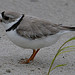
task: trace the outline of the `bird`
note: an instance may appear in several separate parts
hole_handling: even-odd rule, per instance
[[[50,22],[50,21],[40,18],[33,16],[22,14],[18,12],[9,11],[7,12],[8,11],[3,11],[0,15],[0,23],[4,26],[6,33],[8,37],[12,42],[18,46],[23,48],[26,49],[32,49],[33,51],[32,56],[31,54],[30,58],[25,61],[26,60],[23,60],[19,63],[23,64],[27,64],[34,59],[34,58],[41,48],[47,47],[53,45],[51,44],[55,44],[57,41],[58,39],[59,41],[60,36],[64,34],[65,33],[67,33],[71,31],[75,31],[75,27],[71,26],[73,27],[68,26],[64,26],[60,24],[55,24]]]

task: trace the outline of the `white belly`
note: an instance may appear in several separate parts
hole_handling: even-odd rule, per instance
[[[10,40],[15,44],[23,48],[32,49],[36,49],[46,47],[51,45],[55,43],[56,43],[56,42],[59,38],[61,35],[62,34],[57,34],[49,36],[45,38],[45,37],[33,40],[24,38],[24,37],[19,36],[16,32],[17,31],[11,31],[7,32],[7,34]]]

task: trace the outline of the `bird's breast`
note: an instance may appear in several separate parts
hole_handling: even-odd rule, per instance
[[[60,36],[61,35],[57,34],[46,37],[44,37],[37,39],[34,40],[25,38],[17,34],[16,31],[10,30],[12,31],[7,32],[8,37],[12,42],[18,46],[23,47],[21,48],[32,49],[36,49],[40,48],[47,47],[55,43],[56,43],[57,39],[58,40]]]

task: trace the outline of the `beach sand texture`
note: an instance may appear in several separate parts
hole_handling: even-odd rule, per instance
[[[52,60],[56,53],[58,49],[65,41],[74,36],[75,36],[75,32],[68,33],[61,36],[59,40],[53,45],[45,48],[42,48],[36,56],[34,60],[35,61],[33,61],[28,64],[19,64],[18,61],[22,58],[29,58],[32,53],[32,50],[28,49],[23,49],[19,47],[14,44],[8,39],[6,34],[2,25],[0,23],[0,75],[46,75],[47,73]],[[0,0],[0,14],[3,11],[14,11],[19,12],[26,15],[30,15],[45,19],[51,21],[52,23],[61,24],[67,26],[75,26],[75,0]],[[69,53],[61,54],[56,60],[53,66],[60,64],[66,64],[67,62],[67,66],[56,68],[53,72],[52,70],[51,75],[75,75],[75,52],[71,52]],[[72,41],[65,45],[67,46],[71,45],[75,45],[75,41]]]

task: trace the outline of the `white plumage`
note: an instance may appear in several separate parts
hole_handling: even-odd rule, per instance
[[[34,50],[34,49],[38,49],[49,46],[55,43],[56,43],[56,42],[60,37],[61,35],[68,32],[72,30],[75,31],[75,27],[72,27],[62,26],[59,24],[54,24],[48,21],[34,17],[25,15],[24,17],[24,14],[20,14],[16,12],[2,12],[1,15],[1,20],[0,20],[3,24],[6,30],[6,32],[10,40],[15,44],[23,48],[28,49],[33,49],[33,52],[32,57],[31,55],[30,59],[27,60],[26,63],[29,63],[29,61],[33,60],[33,59],[38,51]]]

